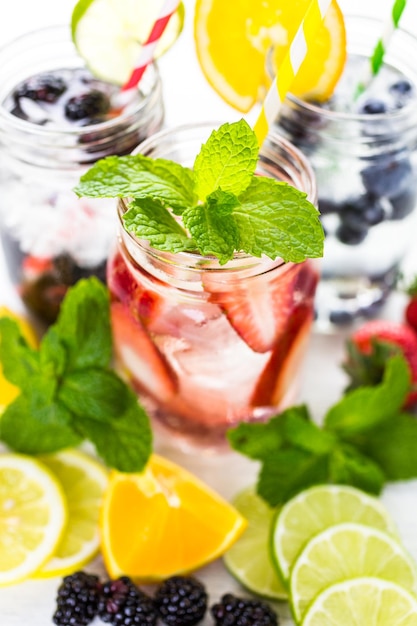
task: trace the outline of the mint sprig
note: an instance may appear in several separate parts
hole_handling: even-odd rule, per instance
[[[252,459],[261,462],[257,485],[257,492],[272,506],[280,505],[300,491],[315,484],[325,483],[348,484],[378,495],[387,481],[408,479],[417,477],[417,422],[414,416],[403,413],[402,406],[410,389],[411,381],[409,366],[402,355],[395,355],[388,361],[382,382],[376,386],[361,387],[346,393],[341,400],[327,411],[321,427],[313,421],[306,405],[293,407],[274,417],[264,424],[242,424],[228,431],[228,439],[233,449]]]
[[[127,197],[128,209],[123,218],[127,230],[139,238],[147,240],[154,248],[172,252],[194,251],[207,256],[216,256],[222,265],[232,259],[236,252],[243,252],[258,257],[265,255],[273,259],[280,257],[285,261],[301,262],[308,258],[322,257],[324,236],[317,209],[307,200],[307,196],[286,183],[267,177],[257,176],[258,146],[255,134],[244,120],[230,124],[225,124],[213,132],[196,157],[192,170],[172,161],[135,155],[121,157],[111,156],[97,162],[81,179],[75,190],[78,196],[99,197]]]
[[[40,344],[39,351],[28,346],[15,321],[6,317],[0,318],[0,359],[5,377],[20,388],[20,395],[5,410],[0,419],[0,439],[13,450],[28,454],[51,453],[66,447],[76,446],[84,440],[91,441],[107,466],[123,471],[139,471],[145,466],[152,449],[152,435],[148,417],[131,388],[111,370],[112,346],[108,290],[95,277],[80,281],[69,290],[63,302],[57,322],[48,329]]]

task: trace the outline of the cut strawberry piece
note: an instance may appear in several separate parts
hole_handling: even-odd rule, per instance
[[[154,343],[140,321],[133,318],[127,307],[120,303],[114,301],[111,305],[111,317],[115,349],[116,353],[132,378],[135,385],[158,400],[164,402],[168,400],[176,393],[178,384],[176,375],[163,355]]]
[[[218,304],[226,315],[232,327],[253,351],[263,353],[272,349],[283,330],[292,312],[294,303],[294,285],[300,269],[298,264],[282,268],[278,276],[273,270],[264,274],[251,277],[237,281],[227,277],[224,272],[217,272],[207,273],[204,279],[204,289],[210,294],[209,301]]]
[[[49,272],[53,272],[53,262],[51,258],[36,257],[31,255],[28,255],[24,257],[22,264],[22,269],[23,275],[25,280],[29,281],[34,280],[38,278],[42,275]]]
[[[258,381],[251,399],[251,406],[279,406],[297,376],[298,371],[308,343],[313,316],[311,306],[307,304],[300,304],[289,319],[285,330],[280,337]]]
[[[137,287],[137,283],[134,277],[130,271],[122,255],[118,251],[109,262],[108,265],[108,274],[107,278],[108,286],[112,294],[123,303],[126,303],[135,298],[135,294]]]

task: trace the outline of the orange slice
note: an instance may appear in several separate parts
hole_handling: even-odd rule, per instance
[[[153,454],[144,472],[139,474],[125,474],[113,471],[110,476],[109,486],[105,494],[101,517],[102,553],[109,575],[115,578],[125,574],[140,582],[150,582],[164,579],[172,575],[188,573],[221,556],[241,534],[247,525],[245,520],[236,509],[189,472],[166,459]]]
[[[37,338],[34,330],[26,319],[26,318],[13,312],[4,306],[0,306],[0,317],[9,317],[17,322],[24,337],[28,343],[33,348],[37,346]],[[6,379],[3,374],[1,363],[0,364],[0,415],[6,407],[12,402],[13,402],[20,392],[18,388]]]
[[[254,104],[263,100],[271,81],[267,67],[268,52],[272,50],[272,72],[287,51],[288,44],[294,37],[299,23],[309,4],[309,0],[242,0],[227,1],[223,0],[197,0],[195,9],[194,34],[198,59],[203,72],[211,86],[229,104],[242,112],[248,112]],[[343,15],[337,3],[333,0],[314,41],[309,45],[308,54],[291,89],[293,94],[323,100],[330,96],[343,70],[346,56],[346,41]]]

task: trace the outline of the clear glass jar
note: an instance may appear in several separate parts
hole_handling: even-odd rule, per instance
[[[224,442],[226,429],[242,421],[263,420],[294,401],[304,353],[306,349],[313,317],[313,302],[318,276],[316,262],[311,261],[295,264],[240,254],[222,267],[216,259],[189,253],[170,254],[154,249],[125,230],[122,219],[127,204],[122,199],[119,203],[120,224],[117,248],[109,260],[107,280],[112,299],[112,317],[115,347],[119,367],[129,378],[158,426],[181,442],[213,449]],[[285,181],[306,192],[311,202],[316,202],[315,182],[311,168],[299,152],[276,135],[271,135],[260,154],[258,173]],[[197,154],[215,126],[205,125],[180,127],[156,134],[140,145],[137,151],[153,158],[170,159],[191,167]],[[253,329],[246,314],[249,308],[259,306],[265,318],[261,339],[251,337]]]
[[[52,105],[19,99],[18,116],[9,109],[16,104],[16,86],[39,75],[51,73],[68,78],[69,91],[77,75],[82,90],[87,82],[87,71],[72,42],[68,26],[46,28],[20,37],[0,50],[0,231],[7,264],[11,277],[29,310],[46,323],[54,321],[67,288],[81,278],[94,274],[105,280],[106,261],[117,227],[113,200],[78,199],[73,191],[81,176],[97,159],[113,154],[128,154],[143,140],[161,128],[164,115],[161,84],[157,67],[150,66],[144,76],[137,95],[124,108],[117,108],[101,119],[83,120],[72,125],[58,116],[59,106],[52,114]],[[109,89],[109,96],[118,91],[117,87],[98,82]],[[44,121],[42,107],[49,108]]]
[[[326,236],[320,283],[317,292],[316,301],[319,329],[333,329],[335,324],[348,324],[357,319],[377,315],[395,285],[403,259],[414,242],[417,225],[416,197],[417,193],[417,38],[398,28],[386,51],[384,68],[357,102],[358,112],[335,110],[335,97],[323,105],[304,101],[291,95],[286,100],[277,119],[277,131],[293,143],[309,158],[317,178],[319,205]],[[351,101],[363,74],[363,68],[383,30],[383,25],[378,19],[346,15],[348,59],[344,76],[336,89],[350,89]],[[392,87],[404,80],[413,88],[405,96]],[[378,112],[376,101],[384,103],[385,111]],[[371,111],[366,113],[365,105],[370,103]]]

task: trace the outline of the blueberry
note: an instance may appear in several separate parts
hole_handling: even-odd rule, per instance
[[[86,118],[93,118],[104,114],[108,112],[110,108],[110,102],[108,96],[97,90],[93,90],[93,91],[74,96],[68,100],[65,106],[65,116],[72,121],[82,120]]]
[[[347,311],[340,310],[330,311],[329,318],[330,322],[336,325],[344,325],[353,323],[354,315]]]
[[[390,198],[398,195],[405,191],[412,183],[413,176],[411,164],[409,160],[404,158],[400,160],[388,159],[385,158],[361,171],[361,176],[364,187],[371,194],[378,197],[386,197]]]
[[[52,74],[43,74],[32,77],[20,85],[13,94],[15,101],[17,101],[21,98],[27,98],[34,101],[52,103],[56,102],[61,95],[66,91],[67,86],[64,80]]]
[[[401,79],[395,83],[390,86],[389,90],[392,94],[397,96],[398,95],[402,96],[407,95],[411,95],[413,88],[411,84],[408,80],[404,79]]]
[[[324,215],[333,213],[337,213],[339,210],[339,204],[329,199],[323,198],[319,198],[319,200],[318,204],[321,215]]]
[[[341,243],[348,245],[357,245],[363,242],[366,237],[368,233],[368,228],[364,224],[360,225],[359,222],[356,226],[342,222],[339,226],[336,231],[336,236]]]
[[[397,196],[392,197],[390,200],[392,207],[392,215],[389,217],[393,220],[400,220],[404,218],[412,212],[416,206],[417,202],[417,190],[415,185],[407,189]]]
[[[361,106],[360,113],[368,114],[372,115],[377,114],[384,114],[387,110],[386,104],[382,100],[374,99],[369,99]]]

